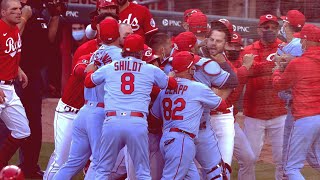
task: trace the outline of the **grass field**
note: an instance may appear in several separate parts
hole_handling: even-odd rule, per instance
[[[274,167],[272,164],[261,161],[260,160],[257,164],[256,169],[256,179],[259,180],[270,180],[274,179]],[[52,152],[54,147],[53,143],[43,143],[39,160],[39,163],[42,169],[45,170],[47,163]],[[302,172],[303,172],[303,174],[307,180],[320,180],[320,173],[316,171],[309,167],[305,167]],[[234,161],[232,166],[233,170],[232,177],[233,180],[236,180],[237,178],[238,165],[236,161]],[[18,164],[17,161],[17,153],[12,159],[9,164]],[[78,175],[78,176],[73,179],[75,180],[82,180],[83,178],[81,174]]]

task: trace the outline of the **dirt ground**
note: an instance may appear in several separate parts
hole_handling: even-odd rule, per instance
[[[53,127],[53,122],[55,109],[59,100],[60,99],[52,98],[46,98],[48,99],[43,99],[42,108],[42,117],[43,137],[43,141],[46,142],[53,142],[54,138]],[[269,162],[267,163],[272,163],[272,153],[270,144],[267,142],[263,148],[262,153],[260,157],[260,161]],[[240,112],[240,115],[238,115],[237,119],[242,125],[243,117],[243,116]]]

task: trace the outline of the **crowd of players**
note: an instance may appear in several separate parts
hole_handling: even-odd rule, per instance
[[[266,135],[272,144],[273,160],[276,166],[275,179],[304,179],[300,171],[303,167],[305,159],[315,169],[320,171],[320,110],[319,106],[320,67],[318,54],[320,49],[320,28],[311,24],[305,24],[305,16],[297,10],[291,10],[281,18],[283,22],[281,27],[276,16],[269,14],[261,16],[257,28],[260,39],[249,46],[243,47],[241,36],[233,30],[232,25],[226,18],[211,22],[209,29],[207,17],[198,9],[185,10],[183,26],[185,31],[172,38],[166,34],[158,32],[148,8],[123,0],[102,0],[97,3],[97,11],[93,13],[92,22],[86,29],[87,36],[93,39],[85,43],[76,50],[73,62],[73,70],[63,94],[57,106],[54,120],[55,148],[48,163],[44,179],[70,179],[89,164],[84,179],[230,179],[232,159],[233,155],[239,163],[238,179],[248,180],[255,179],[255,164],[259,158]],[[245,117],[243,130],[234,117],[238,114],[237,104],[244,91],[243,113]],[[0,150],[1,159],[7,150]],[[133,19],[129,26],[124,20]],[[285,42],[277,38],[279,34]]]

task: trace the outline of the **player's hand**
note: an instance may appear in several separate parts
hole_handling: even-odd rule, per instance
[[[98,69],[96,65],[94,64],[90,64],[86,67],[85,72],[93,72],[97,70]]]
[[[22,88],[25,88],[28,84],[28,78],[21,68],[19,66],[18,73],[18,78],[19,82],[23,83],[22,84]]]
[[[175,77],[175,72],[174,71],[170,71],[168,74],[169,77]]]
[[[295,57],[289,54],[282,54],[280,57],[281,61],[284,61],[289,63],[291,60],[295,58]]]
[[[226,62],[225,56],[221,53],[218,54],[213,56],[213,55],[210,56],[214,59],[213,60],[220,64]]]
[[[6,103],[5,102],[5,95],[2,89],[0,89],[0,104]]]
[[[21,17],[22,17],[26,20],[28,20],[32,15],[32,10],[30,6],[26,5],[21,9],[21,14],[22,12]]]
[[[250,54],[245,54],[243,58],[243,60],[242,65],[246,67],[248,71],[250,69],[254,61],[254,58],[258,55]]]

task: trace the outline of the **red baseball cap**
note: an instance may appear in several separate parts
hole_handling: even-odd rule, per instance
[[[144,53],[142,59],[142,60],[147,62],[148,63],[152,62],[153,61],[158,58],[160,57],[156,55],[155,55],[152,49],[153,48],[151,48],[145,44],[144,45]]]
[[[112,18],[107,18],[105,19],[99,23],[100,30],[99,32],[101,41],[105,42],[106,43],[111,43],[115,41],[116,39],[120,37],[119,29],[119,25],[117,21],[118,20],[116,20]]]
[[[192,65],[196,63],[200,60],[200,56],[194,55],[193,53],[186,51],[182,51],[177,53],[173,56],[172,62],[172,66],[174,71],[180,73],[178,72],[182,72],[188,70]]]
[[[234,32],[232,35],[231,43],[237,43],[241,45],[242,45],[242,39],[239,33]]]
[[[286,16],[282,16],[281,19],[288,22],[291,25],[295,27],[303,27],[303,26],[305,23],[306,19],[304,15],[300,11],[296,10],[291,10],[289,11],[288,11]]]
[[[308,41],[319,42],[320,42],[320,28],[315,25],[311,24],[305,24],[302,29],[300,33],[295,33],[294,36],[298,38],[305,39]]]
[[[272,22],[276,22],[274,23],[279,24],[278,20],[276,16],[269,14],[264,15],[260,16],[260,20],[258,25],[260,26],[261,25],[267,22],[271,21]]]
[[[123,47],[124,51],[131,52],[139,52],[144,50],[144,38],[141,36],[137,34],[130,34],[132,35],[128,35],[125,39],[124,41],[124,45]]]
[[[184,16],[184,22],[187,22],[188,18],[194,13],[201,12],[201,10],[199,9],[187,9],[186,11],[185,9]]]
[[[187,20],[187,22],[189,26],[189,31],[191,31],[193,33],[197,33],[206,32],[208,31],[208,27],[207,22],[208,20],[206,15],[201,12],[199,12],[192,14]]]
[[[197,39],[195,35],[191,32],[183,32],[179,34],[174,38],[174,48],[179,51],[190,51],[195,45],[197,41]]]
[[[118,8],[119,5],[118,4],[116,0],[98,0],[97,3],[97,8],[101,8],[110,7],[114,6],[114,7]]]

